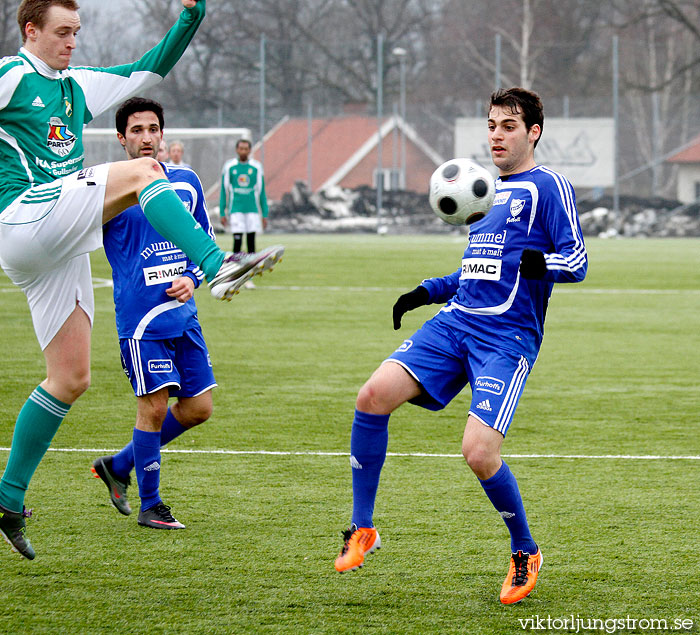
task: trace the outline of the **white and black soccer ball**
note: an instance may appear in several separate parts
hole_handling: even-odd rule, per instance
[[[448,223],[454,225],[468,225],[482,218],[488,213],[492,206],[495,194],[495,186],[493,177],[487,169],[472,160],[464,158],[457,158],[445,162],[434,171],[430,180],[429,203],[434,213]]]

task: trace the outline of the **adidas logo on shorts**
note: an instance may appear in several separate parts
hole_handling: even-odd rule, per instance
[[[476,407],[478,409],[486,411],[491,412],[492,410],[490,403],[488,399],[486,399],[479,403]]]

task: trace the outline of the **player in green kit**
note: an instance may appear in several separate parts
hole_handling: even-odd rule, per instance
[[[94,310],[89,253],[102,245],[102,225],[125,209],[139,203],[148,221],[165,238],[181,248],[203,271],[216,298],[228,299],[253,275],[267,269],[280,259],[284,248],[275,247],[258,254],[241,256],[222,252],[183,205],[153,157],[83,168],[82,130],[94,117],[134,94],[155,85],[172,69],[194,36],[205,14],[205,0],[181,0],[183,12],[161,42],[134,63],[107,68],[69,67],[81,24],[76,0],[22,0],[17,14],[23,45],[17,56],[0,59],[0,264],[8,276],[27,296],[36,335],[46,360],[46,377],[28,398],[17,417],[10,454],[0,484],[0,534],[20,555],[32,560],[36,555],[26,535],[24,499],[30,480],[70,407],[89,386],[91,329]]]
[[[239,139],[236,145],[237,157],[226,162],[223,167],[220,194],[220,214],[222,222],[234,236],[233,249],[234,253],[241,252],[243,235],[246,234],[246,246],[249,253],[255,252],[255,241],[256,233],[266,228],[268,213],[263,167],[259,161],[250,158],[251,142],[246,139]]]

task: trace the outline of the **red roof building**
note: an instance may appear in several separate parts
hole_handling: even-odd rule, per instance
[[[700,135],[688,144],[685,148],[668,158],[667,162],[679,165],[678,166],[677,199],[683,203],[691,203],[700,200]]]
[[[269,131],[264,138],[264,164],[266,193],[270,200],[280,200],[283,194],[291,191],[296,181],[310,182],[310,190],[315,191],[335,185],[352,189],[362,185],[375,186],[375,176],[378,165],[378,142],[381,131],[382,147],[382,163],[385,190],[394,187],[416,191],[427,191],[430,175],[444,160],[408,125],[399,117],[390,117],[383,120],[380,132],[377,118],[364,115],[345,115],[331,118],[285,118]],[[406,176],[404,181],[400,172],[402,131],[405,135]],[[261,159],[261,144],[257,143],[252,151],[256,159]]]

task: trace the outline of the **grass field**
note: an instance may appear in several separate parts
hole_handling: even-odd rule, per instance
[[[71,410],[31,483],[26,504],[36,510],[27,530],[38,555],[32,563],[0,549],[0,633],[463,633],[492,635],[528,632],[526,618],[667,619],[670,633],[700,631],[699,569],[700,369],[700,242],[692,240],[589,241],[590,271],[584,284],[556,287],[549,310],[544,344],[503,449],[523,493],[533,533],[546,559],[534,594],[517,606],[503,607],[497,599],[509,558],[508,532],[459,454],[469,397],[467,390],[439,415],[406,405],[391,418],[389,449],[374,517],[384,546],[359,572],[340,576],[332,568],[351,509],[349,434],[356,392],[374,367],[438,308],[428,306],[405,316],[402,332],[391,329],[391,306],[399,294],[413,288],[422,278],[454,271],[461,257],[463,239],[449,236],[411,237],[350,235],[265,237],[288,246],[283,264],[229,304],[215,303],[204,290],[198,291],[199,310],[218,381],[213,419],[176,441],[163,456],[162,495],[187,530],[167,533],[141,528],[110,506],[104,486],[90,476],[91,460],[129,441],[135,410],[134,398],[120,368],[110,288],[97,285],[92,387]],[[4,329],[0,400],[0,468],[5,466],[16,412],[43,375],[43,361],[33,335],[24,297],[0,274],[0,322]],[[111,275],[101,252],[93,257],[93,276],[105,280]],[[616,632],[651,632],[628,622]]]

